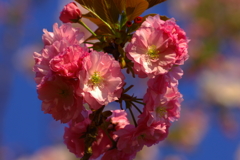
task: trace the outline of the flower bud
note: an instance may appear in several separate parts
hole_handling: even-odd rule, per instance
[[[61,13],[60,12],[60,16],[59,18],[63,23],[67,23],[69,22],[71,23],[76,22],[82,17],[82,13],[81,12],[77,6],[76,3],[72,2],[68,4],[64,6],[64,7]]]
[[[127,21],[126,24],[127,27],[131,27],[132,26],[132,22],[131,21]]]
[[[136,22],[137,24],[142,22],[143,20],[143,18],[141,17],[136,17],[134,20],[135,24]]]
[[[122,56],[120,59],[120,64],[121,68],[125,68],[126,66],[126,62],[124,58]]]

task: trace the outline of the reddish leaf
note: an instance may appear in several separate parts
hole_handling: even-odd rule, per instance
[[[148,3],[146,0],[128,0],[126,4],[126,11],[128,19],[128,21],[131,21],[140,15],[147,9],[149,4]]]
[[[156,5],[165,1],[167,0],[146,0],[150,3],[149,4],[148,8],[150,8]]]
[[[103,22],[104,21],[102,21],[95,16],[90,12],[86,14],[81,15],[83,16],[81,17],[86,18],[88,19],[94,23],[98,26],[105,25]]]
[[[121,0],[118,0],[83,0],[76,0],[78,3],[91,12],[94,16],[102,21],[110,28],[113,28],[110,26],[114,26],[114,24],[118,22],[119,14],[119,12],[117,4],[115,4],[115,1],[117,2]]]
[[[119,12],[119,14],[121,14],[123,10],[124,11],[126,7],[126,0],[112,0],[115,4],[116,5]]]

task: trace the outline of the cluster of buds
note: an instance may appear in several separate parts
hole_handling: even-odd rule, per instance
[[[167,137],[169,128],[172,122],[178,119],[180,115],[180,104],[182,100],[182,96],[178,90],[178,80],[182,77],[183,73],[180,67],[188,57],[187,49],[188,43],[185,32],[176,24],[174,19],[161,18],[165,16],[153,15],[133,18],[137,13],[127,12],[128,3],[118,12],[117,23],[113,24],[114,15],[117,15],[112,8],[113,17],[109,18],[109,13],[101,14],[97,11],[90,8],[95,6],[90,1],[84,0],[78,0],[76,1],[91,12],[87,14],[82,15],[77,5],[73,2],[66,5],[60,15],[60,20],[64,23],[60,26],[54,23],[53,32],[44,31],[43,38],[44,48],[38,53],[34,52],[36,78],[38,97],[42,102],[42,110],[52,115],[54,119],[70,125],[65,128],[64,141],[70,151],[83,160],[91,159],[95,159],[101,156],[103,160],[132,160],[136,155],[136,153],[142,149],[144,145],[151,146],[158,143]],[[125,84],[125,75],[122,71],[126,71],[135,78],[135,74],[140,78],[148,78],[147,91],[143,97],[129,96],[128,91],[134,86]],[[85,17],[99,25],[99,28],[94,32],[90,29],[81,21],[81,17]],[[73,27],[71,23],[79,23],[85,27],[93,34],[90,38],[86,39],[83,32],[78,29]],[[113,110],[105,110],[105,106],[112,102],[119,102],[119,109]],[[143,0],[138,2],[150,7],[154,5],[152,0],[147,1]],[[98,39],[94,43],[88,44],[91,39]],[[133,109],[139,112],[138,117],[133,113]],[[98,1],[104,8],[106,4]],[[130,115],[131,120],[128,120],[127,111]],[[111,0],[107,3],[113,3]]]

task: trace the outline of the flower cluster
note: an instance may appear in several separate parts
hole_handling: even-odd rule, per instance
[[[61,13],[60,18],[64,24],[60,26],[54,24],[52,33],[44,29],[43,40],[44,46],[40,53],[34,52],[36,79],[38,96],[42,103],[42,110],[46,113],[52,114],[53,118],[69,125],[65,128],[64,141],[70,151],[83,159],[95,159],[102,155],[102,160],[132,160],[136,155],[144,146],[151,146],[158,143],[167,137],[171,122],[179,118],[180,114],[180,104],[183,99],[178,90],[178,80],[182,77],[183,73],[180,67],[188,57],[187,50],[188,40],[184,31],[176,24],[174,19],[168,19],[162,20],[159,15],[143,17],[137,17],[134,19],[123,17],[118,28],[111,27],[111,23],[104,22],[114,34],[107,37],[98,30],[94,33],[88,27],[87,29],[94,34],[92,38],[99,40],[89,45],[84,33],[67,22],[78,22],[83,26],[87,27],[80,18],[88,15],[82,15],[76,4],[72,2],[64,7]],[[135,77],[136,74],[141,78],[148,78],[148,90],[143,98],[131,96],[127,93],[133,86],[126,87],[125,77],[122,71],[124,68]],[[121,109],[106,111],[105,106],[112,102],[118,102]],[[137,120],[132,110],[134,107],[140,113]],[[130,123],[127,114],[128,109],[134,124]],[[138,105],[144,105],[143,110],[138,109]],[[127,32],[124,34],[117,34],[116,31]],[[90,19],[96,22],[96,17],[92,16]]]

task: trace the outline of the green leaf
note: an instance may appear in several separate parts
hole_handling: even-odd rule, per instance
[[[123,12],[120,20],[120,29],[122,29],[122,28],[126,23],[128,20],[127,16],[125,12]]]

